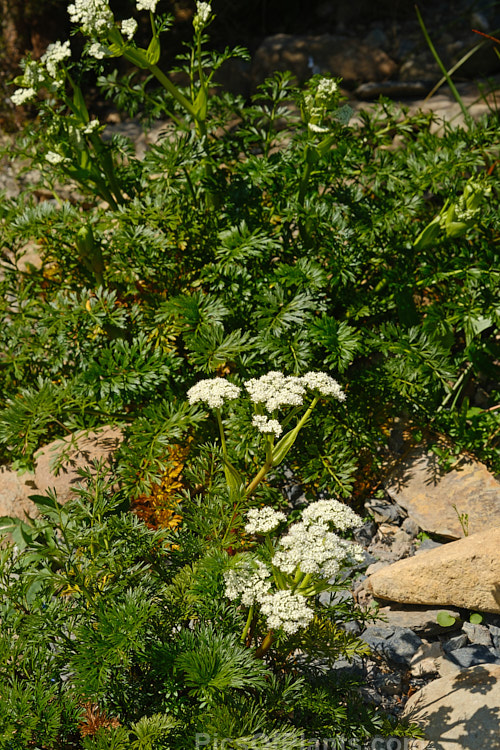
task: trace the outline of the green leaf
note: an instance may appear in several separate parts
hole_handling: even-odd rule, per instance
[[[477,613],[472,613],[474,614],[471,614],[469,619],[471,624],[480,624],[483,620],[483,618],[481,614]]]
[[[161,53],[159,38],[156,36],[154,36],[151,41],[146,52],[146,56],[147,60],[150,65],[155,65],[158,63],[160,56],[160,51]]]
[[[456,618],[451,615],[446,611],[439,611],[437,615],[436,619],[439,625],[443,627],[450,627],[455,624]]]

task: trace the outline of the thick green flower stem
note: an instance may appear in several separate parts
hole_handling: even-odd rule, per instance
[[[250,606],[248,614],[246,623],[242,634],[241,639],[244,642],[246,642],[247,635],[250,629],[254,615],[254,605]]]
[[[293,590],[298,593],[303,593],[304,589],[306,589],[310,583],[312,578],[312,574],[310,573],[305,575],[304,576],[297,587],[297,588]]]
[[[198,115],[193,105],[178,89],[161,70],[157,65],[150,65],[149,69],[158,80],[164,87],[181,105],[191,116],[195,124],[197,134],[201,137],[206,136],[206,123],[198,117]]]
[[[274,630],[269,630],[262,643],[257,649],[255,653],[256,658],[262,658],[266,655],[270,648],[274,640]]]
[[[99,135],[93,134],[90,139],[95,152],[99,159],[100,165],[108,180],[114,198],[112,207],[116,208],[118,204],[123,204],[125,201],[119,184],[116,178],[113,161],[109,153],[103,145]]]
[[[245,497],[249,497],[260,483],[268,472],[272,467],[272,462],[266,460],[261,468],[254,478],[245,489]]]
[[[221,414],[220,409],[217,408],[214,410],[216,415],[217,421],[219,428],[221,442],[222,450],[223,454],[226,459],[227,455],[227,451],[224,431],[222,423]]]

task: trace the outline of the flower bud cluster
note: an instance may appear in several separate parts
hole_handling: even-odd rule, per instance
[[[305,117],[309,128],[312,132],[321,133],[328,132],[328,128],[321,124],[327,112],[332,106],[336,100],[338,92],[338,83],[333,79],[324,77],[320,79],[314,88],[304,95],[304,107]]]
[[[193,26],[196,32],[201,31],[209,22],[212,11],[210,2],[197,2],[197,6],[196,13],[193,19]]]

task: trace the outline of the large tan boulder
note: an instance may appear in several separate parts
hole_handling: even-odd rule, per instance
[[[29,495],[38,493],[38,489],[34,481],[34,474],[28,473],[20,475],[15,471],[5,466],[0,466],[0,516],[24,518],[27,513],[31,514],[34,507],[32,502],[29,499]]]
[[[440,469],[437,457],[434,453],[420,450],[411,453],[406,460],[401,462],[386,484],[386,488],[391,497],[406,510],[409,516],[425,531],[454,539],[465,537],[464,529],[459,519],[459,515],[465,516],[466,530],[471,534],[489,529],[493,526],[500,526],[500,484],[483,464],[463,455],[457,468],[445,473]]]
[[[56,440],[39,450],[35,456],[35,465],[34,482],[40,494],[49,489],[55,490],[59,502],[65,503],[73,496],[75,487],[83,481],[78,469],[89,469],[93,472],[93,461],[103,461],[108,467],[112,464],[115,454],[123,439],[123,433],[121,429],[116,427],[107,426],[91,432],[79,431],[60,440]]]
[[[112,464],[117,450],[123,440],[123,431],[117,427],[105,426],[94,431],[79,431],[63,439],[56,440],[40,449],[35,456],[35,472],[20,474],[6,466],[0,466],[0,517],[4,516],[22,518],[27,514],[33,517],[37,514],[36,507],[29,498],[32,495],[43,494],[50,489],[56,490],[58,502],[65,503],[73,496],[76,486],[83,481],[78,469],[88,469],[93,473],[93,460],[103,461],[105,467]]]
[[[366,81],[380,81],[395,75],[398,65],[383,51],[349,37],[326,34],[315,36],[311,35],[297,36],[285,34],[278,34],[265,38],[253,57],[252,78],[255,87],[277,71],[291,71],[300,84],[316,73],[327,74],[341,77],[343,85],[350,86]]]
[[[435,605],[442,607],[460,607],[485,612],[500,613],[500,526],[433,549],[384,567],[371,575],[368,580],[367,585],[374,597],[404,603]]]
[[[408,699],[404,712],[403,717],[420,726],[424,732],[426,740],[410,743],[409,748],[415,750],[500,750],[500,664],[484,664],[432,681]]]

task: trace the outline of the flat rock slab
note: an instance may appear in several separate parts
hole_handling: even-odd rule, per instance
[[[459,467],[445,474],[440,469],[437,457],[431,452],[413,451],[406,460],[402,461],[395,473],[391,476],[386,484],[387,491],[394,500],[407,511],[409,517],[415,521],[422,530],[456,540],[465,535],[458,514],[466,514],[468,518],[468,533],[472,534],[489,529],[493,526],[500,526],[500,484],[482,463],[466,458],[462,460]]]
[[[34,507],[32,502],[29,499],[29,495],[36,494],[38,489],[34,481],[34,474],[28,473],[20,475],[15,471],[5,466],[0,466],[0,516],[24,518],[27,512],[30,515]]]
[[[495,528],[449,543],[407,559],[400,560],[373,573],[367,580],[367,587],[374,597],[407,604],[424,604],[445,607],[458,607],[480,612],[500,613],[500,525]]]
[[[485,664],[433,681],[409,698],[405,708],[403,717],[419,725],[424,731],[427,742],[418,741],[410,744],[411,750],[427,748],[427,750],[500,750],[500,664]]]
[[[410,629],[419,635],[436,635],[450,632],[461,627],[460,613],[456,610],[452,610],[448,608],[432,608],[422,607],[416,608],[402,607],[394,606],[387,606],[379,609],[378,614],[380,618],[375,624],[406,628]],[[437,620],[438,613],[444,611],[454,617],[456,621],[454,626],[442,627]]]

